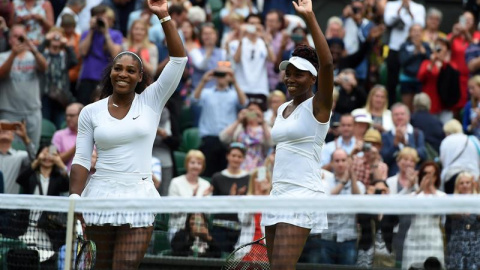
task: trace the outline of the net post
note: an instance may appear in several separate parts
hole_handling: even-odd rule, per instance
[[[72,198],[70,200],[68,213],[67,220],[66,244],[64,270],[68,270],[72,269],[71,266],[72,260],[73,238],[73,233],[75,206],[75,200],[76,199]]]

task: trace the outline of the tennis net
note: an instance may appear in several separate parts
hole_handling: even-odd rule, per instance
[[[299,244],[303,249],[297,269],[380,268],[424,269],[425,264],[429,267],[442,267],[451,269],[470,268],[480,263],[480,196],[464,196],[425,197],[384,195],[327,196],[320,199],[288,198],[273,198],[261,196],[243,196],[191,198],[165,197],[158,199],[87,199],[71,200],[65,197],[57,197],[26,195],[0,195],[0,264],[2,269],[37,269],[41,265],[42,269],[116,269],[140,261],[139,269],[269,269],[264,229],[260,221],[267,215],[274,215],[278,218],[308,220],[326,213],[328,217],[328,228],[319,234],[310,234],[305,244],[301,241],[291,241],[296,235],[276,235],[275,239],[291,238],[286,242]],[[134,220],[132,226],[88,226],[82,230],[75,226],[76,217],[88,222],[109,221],[114,225]],[[145,222],[153,222],[153,230],[142,228]],[[85,230],[85,239],[79,238],[77,232]],[[280,247],[286,250],[293,247]]]

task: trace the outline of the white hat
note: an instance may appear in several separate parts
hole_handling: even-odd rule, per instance
[[[367,113],[355,110],[353,111],[352,112],[352,116],[354,117],[354,121],[357,122],[362,123],[373,124],[373,121],[371,115],[367,114]]]
[[[307,71],[309,71],[313,76],[317,76],[317,71],[313,65],[313,64],[309,62],[309,61],[301,57],[296,56],[292,56],[289,60],[282,61],[279,66],[279,70],[285,70],[290,63],[300,70]]]

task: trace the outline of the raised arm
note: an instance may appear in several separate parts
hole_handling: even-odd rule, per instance
[[[312,9],[312,0],[299,0],[299,4],[292,2],[297,12],[305,19],[307,26],[311,33],[314,43],[319,61],[319,70],[317,80],[317,92],[314,97],[313,102],[313,114],[318,121],[324,123],[329,121],[332,107],[332,97],[334,78],[333,72],[334,68],[333,63],[332,56],[325,38],[316,19]]]

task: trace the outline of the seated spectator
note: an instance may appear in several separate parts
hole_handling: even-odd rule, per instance
[[[263,166],[266,156],[270,147],[274,145],[271,136],[271,129],[270,127],[263,118],[263,113],[258,104],[254,103],[250,103],[247,108],[240,111],[237,121],[223,130],[219,136],[221,141],[226,145],[230,144],[232,142],[242,142],[246,147],[246,154],[245,159],[242,165],[242,169],[246,170],[247,172],[251,172],[258,167]]]
[[[476,75],[469,80],[468,86],[471,99],[467,103],[464,108],[463,119],[463,129],[466,133],[475,135],[480,140],[480,75]]]
[[[54,146],[46,147],[40,147],[35,159],[30,166],[20,174],[16,180],[22,189],[22,194],[27,194],[49,196],[61,196],[62,193],[68,192],[69,188],[69,181],[66,167],[56,150]],[[57,252],[60,247],[65,244],[65,240],[64,236],[56,230],[45,230],[37,226],[42,213],[41,211],[30,211],[30,218],[29,225],[25,234],[18,238],[29,246],[29,247],[39,251],[40,260],[42,269],[54,269],[57,262]]]
[[[52,4],[48,1],[40,0],[41,1],[31,0],[19,0],[14,2],[15,17],[14,19],[15,23],[24,25],[28,30],[26,36],[36,45],[40,44],[44,41],[44,36],[54,24],[54,17]]]
[[[341,116],[339,130],[340,136],[333,141],[329,142],[323,147],[321,157],[321,164],[324,169],[331,171],[331,167],[330,160],[331,162],[331,157],[334,151],[339,148],[344,149],[349,156],[354,149],[356,145],[356,138],[353,136],[354,118],[351,114],[346,114]]]
[[[78,128],[78,120],[80,112],[83,108],[83,105],[80,103],[71,103],[67,108],[65,112],[66,118],[66,128],[55,132],[52,139],[52,144],[56,147],[59,154],[62,160],[67,166],[68,173],[70,171],[71,165],[75,152],[76,140]]]
[[[212,191],[212,188],[209,182],[199,176],[205,168],[205,158],[202,152],[197,150],[190,150],[187,154],[185,161],[186,174],[172,179],[168,191],[168,196],[191,197],[202,197],[211,195]],[[171,213],[169,220],[169,238],[171,239],[176,232],[181,229],[184,229],[184,225],[186,220],[186,214],[175,214]]]
[[[381,152],[383,160],[389,167],[389,171],[388,175],[391,176],[398,172],[398,167],[395,161],[396,157],[400,150],[406,146],[414,148],[417,152],[420,160],[425,160],[427,156],[426,157],[425,141],[423,132],[421,130],[415,129],[409,124],[410,120],[410,112],[407,106],[401,103],[396,103],[391,107],[392,115],[392,119],[395,127],[390,131],[382,134],[382,140],[383,146]]]
[[[362,114],[357,111],[353,110],[355,111],[351,113],[354,118],[353,136],[356,138],[356,148],[362,147],[363,143],[363,138],[368,130],[369,130],[373,122],[371,118],[368,114]]]
[[[419,161],[419,158],[416,150],[410,147],[405,147],[401,150],[400,150],[396,157],[397,167],[398,165],[399,170],[397,174],[388,178],[386,182],[390,188],[390,194],[401,194],[403,195],[410,194],[418,189],[417,178],[417,173],[414,169]]]
[[[325,31],[325,35],[326,39],[330,39],[334,38],[343,39],[345,35],[345,31],[343,27],[343,23],[342,19],[336,16],[334,16],[329,18],[327,22],[327,26]]]
[[[325,264],[354,265],[357,258],[357,232],[356,219],[354,214],[328,214],[328,229],[322,231],[321,237],[320,254],[320,263]],[[335,177],[327,179],[329,195],[365,194],[365,187],[362,182],[358,182],[355,173],[352,168],[347,152],[342,149],[336,149],[332,155],[332,165]]]
[[[421,91],[421,85],[417,78],[417,74],[421,64],[425,60],[430,58],[431,50],[429,44],[422,41],[422,25],[418,24],[413,24],[410,28],[407,41],[401,45],[399,52],[399,59],[401,70],[399,79],[402,101],[412,112],[413,108],[413,96]]]
[[[11,121],[21,121],[26,120],[28,137],[31,138],[35,146],[38,147],[40,141],[42,117],[41,112],[41,94],[39,82],[40,78],[47,68],[47,63],[43,55],[37,49],[31,40],[26,37],[26,28],[22,25],[15,25],[11,27],[9,41],[12,50],[0,54],[0,89],[8,89],[8,91],[0,91],[0,119],[5,119]]]
[[[358,181],[362,183],[366,186],[370,185],[376,181],[384,181],[387,179],[388,167],[385,163],[381,161],[381,157],[379,153],[382,146],[381,135],[377,130],[371,129],[366,132],[363,138],[363,144],[360,152],[356,151],[352,152],[353,160],[352,165],[352,169],[357,178]]]
[[[44,41],[38,48],[45,58],[48,64],[45,74],[41,79],[42,93],[44,93],[42,97],[42,118],[47,119],[54,123],[58,130],[66,119],[64,114],[66,106],[74,100],[73,95],[70,89],[70,83],[68,70],[78,64],[77,57],[73,47],[67,45],[67,41],[62,28],[52,27],[46,36]]]
[[[448,194],[452,194],[454,191],[455,180],[460,172],[468,172],[474,175],[475,179],[478,179],[480,172],[480,155],[478,149],[480,149],[480,142],[476,137],[463,134],[462,126],[457,120],[453,119],[445,124],[443,128],[446,136],[445,139],[441,142],[440,149],[440,160],[442,164],[442,171],[441,175],[443,190]]]
[[[366,103],[364,108],[355,109],[352,113],[354,115],[361,114],[370,115],[373,122],[372,127],[377,130],[381,133],[389,131],[394,127],[392,120],[391,112],[388,108],[388,95],[387,91],[385,87],[381,85],[375,85],[369,92],[367,98]]]
[[[229,196],[245,195],[248,189],[249,173],[241,169],[241,165],[245,159],[246,149],[242,143],[235,142],[230,145],[227,154],[228,165],[226,169],[213,175],[211,183],[213,187],[213,196],[221,195],[219,196],[231,195]],[[237,241],[240,234],[240,226],[237,214],[215,214],[213,221],[213,225],[212,234],[216,241],[219,245],[222,252],[230,253],[234,250],[234,246]]]
[[[413,102],[414,112],[411,117],[411,121],[410,122],[414,128],[417,128],[423,132],[425,136],[425,145],[427,150],[434,150],[434,154],[437,158],[441,142],[445,136],[443,130],[443,125],[441,121],[436,117],[429,113],[431,105],[430,99],[428,95],[424,93],[420,93],[415,95]]]
[[[158,62],[158,49],[154,44],[149,41],[148,36],[148,31],[149,27],[148,23],[144,20],[138,19],[132,23],[132,25],[128,33],[126,42],[124,44],[124,50],[127,50],[136,53],[142,60],[144,72],[146,72],[153,77],[156,73]]]
[[[444,264],[444,247],[442,229],[440,223],[441,216],[437,215],[417,215],[412,218],[411,224],[406,235],[403,251],[402,269],[409,269],[413,263],[422,262],[429,257],[436,257],[440,262],[443,268]],[[438,189],[441,183],[440,174],[440,170],[436,164],[431,161],[424,162],[419,170],[418,177],[419,190],[415,195],[419,197],[442,196],[447,195]]]
[[[477,236],[480,231],[480,220],[478,214],[458,213],[459,214],[450,215],[451,223],[451,230],[449,240],[447,245],[446,260],[446,269],[474,269],[480,262],[480,258],[476,255],[480,249],[480,243]],[[460,173],[455,180],[455,187],[454,194],[459,194],[470,195],[478,193],[475,188],[475,181],[474,176],[468,173]]]
[[[277,114],[279,106],[286,102],[286,97],[284,93],[278,90],[273,90],[269,95],[267,101],[268,107],[267,111],[264,112],[264,121],[271,127],[273,127],[273,125],[277,116]]]
[[[63,15],[68,14],[74,17],[75,26],[74,28],[76,34],[81,35],[82,33],[79,23],[79,15],[82,10],[86,7],[86,0],[68,0],[65,7],[63,9],[59,14],[57,18],[56,25],[57,27],[61,27],[63,23]]]
[[[171,246],[172,248],[172,256],[193,257],[218,258],[222,255],[216,240],[211,235],[207,218],[204,214],[188,214],[186,218],[185,228],[177,232],[172,240]]]
[[[204,175],[209,177],[214,173],[224,169],[226,166],[225,156],[226,150],[219,138],[220,132],[229,125],[235,122],[237,118],[237,110],[246,105],[247,98],[238,84],[232,69],[223,66],[205,73],[194,92],[193,97],[202,110],[200,117],[199,128],[200,137],[202,138],[200,149],[204,154],[206,159],[206,167]],[[216,82],[215,87],[209,88],[205,87],[206,83],[214,78],[216,76]]]
[[[114,12],[109,8],[104,5],[99,5],[91,9],[90,30],[82,33],[79,48],[83,63],[77,90],[77,100],[84,105],[90,104],[92,93],[100,81],[102,74],[97,70],[103,70],[118,53],[122,50],[122,45],[123,37],[121,32],[112,28],[115,18]]]
[[[439,9],[432,7],[427,10],[425,24],[425,28],[423,31],[423,36],[422,40],[430,45],[431,50],[433,51],[435,47],[435,41],[440,38],[441,39],[446,39],[446,34],[439,30],[440,26],[442,22],[443,14]]]
[[[339,89],[339,98],[335,107],[335,111],[341,114],[350,113],[357,108],[361,108],[365,106],[367,96],[363,89],[364,88],[357,88],[358,84],[355,74],[355,70],[351,69],[344,69],[335,79],[335,83]]]
[[[3,173],[4,181],[3,189],[5,194],[18,194],[20,185],[17,185],[16,180],[19,174],[30,166],[30,164],[35,158],[36,147],[35,146],[28,136],[26,130],[25,123],[15,122],[12,123],[4,119],[0,119],[0,170]],[[15,135],[19,136],[25,145],[27,151],[13,149],[12,144]]]

